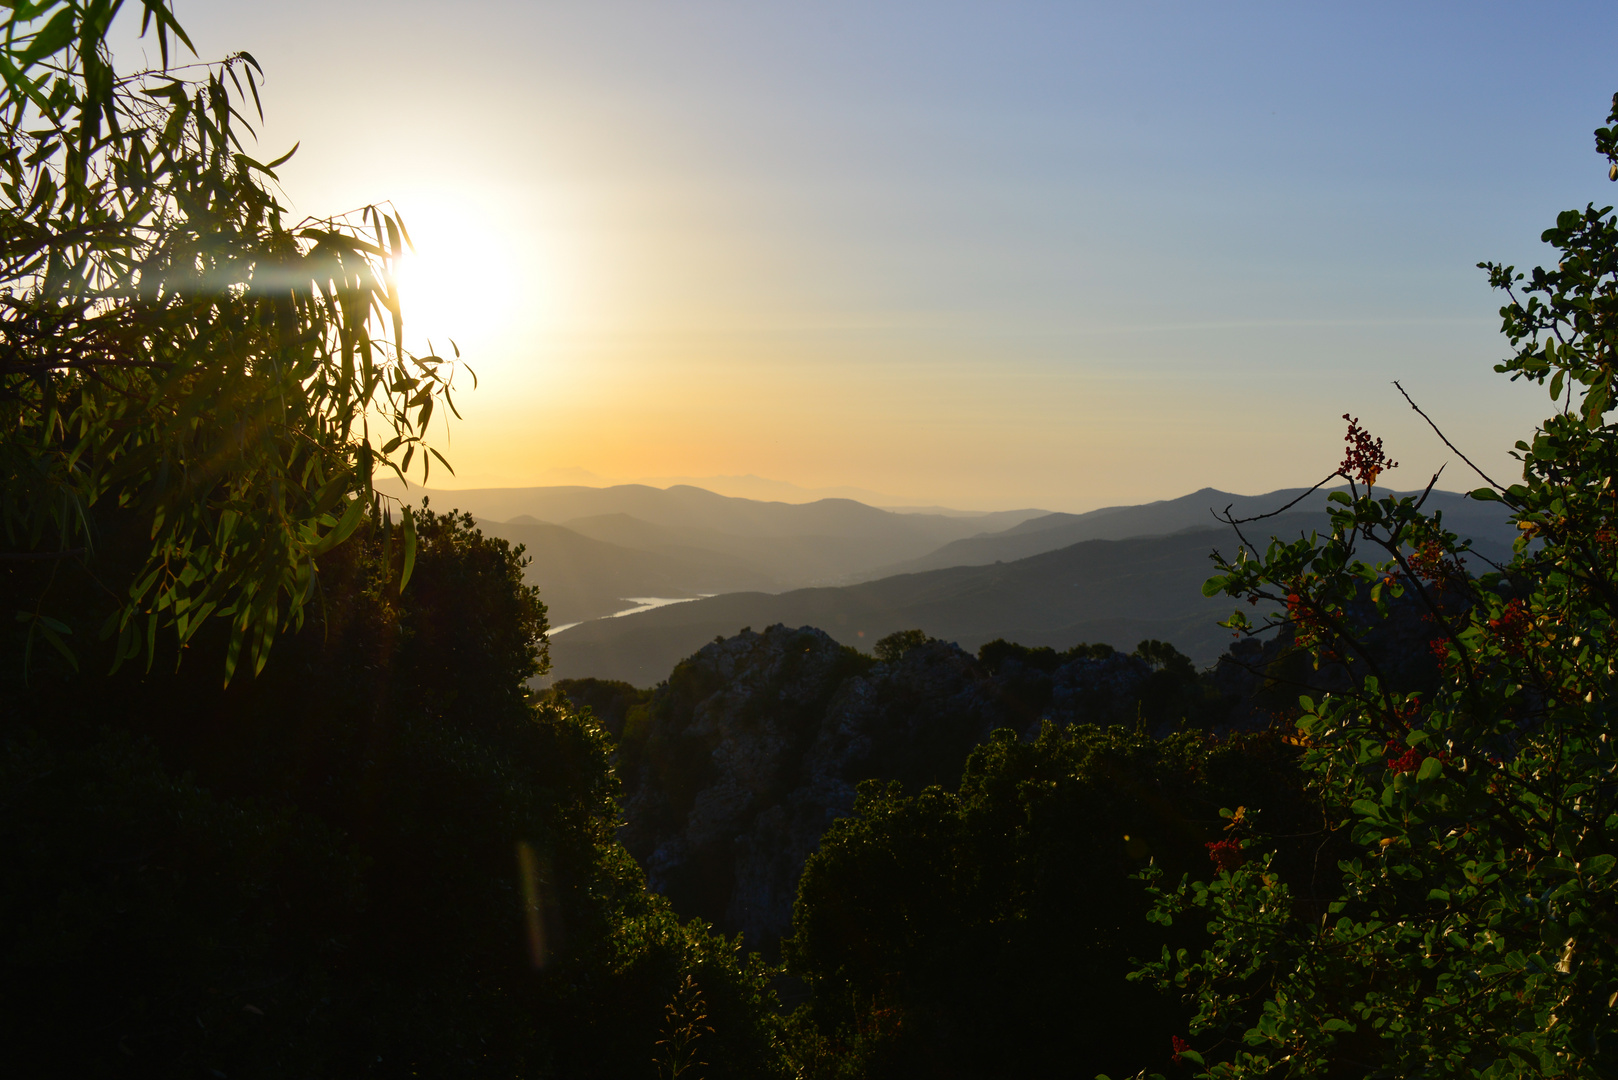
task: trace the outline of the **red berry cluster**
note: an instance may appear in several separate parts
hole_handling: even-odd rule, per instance
[[[1172,1036],[1171,1040],[1172,1060],[1174,1064],[1180,1064],[1182,1059],[1183,1052],[1191,1048],[1190,1043],[1186,1040],[1178,1036]]]
[[[1229,838],[1223,840],[1207,842],[1205,846],[1208,850],[1210,859],[1218,871],[1230,871],[1240,866],[1245,861],[1239,841]]]
[[[1465,560],[1458,557],[1451,558],[1441,544],[1435,540],[1429,540],[1418,544],[1408,559],[1411,569],[1421,577],[1431,582],[1439,583],[1462,576]]]
[[[1288,617],[1294,627],[1295,642],[1301,647],[1306,648],[1330,640],[1330,628],[1314,609],[1306,604],[1299,592],[1294,591],[1288,593],[1287,602]]]
[[[1397,467],[1398,463],[1389,459],[1384,450],[1382,440],[1371,436],[1368,431],[1360,427],[1357,419],[1346,413],[1342,417],[1350,423],[1345,440],[1347,444],[1343,461],[1339,467],[1340,474],[1359,481],[1367,487],[1373,486],[1380,473]]]
[[[1415,772],[1429,756],[1435,757],[1442,762],[1447,762],[1449,758],[1448,752],[1440,752],[1435,755],[1430,755],[1415,747],[1406,747],[1397,739],[1390,739],[1385,746],[1386,752],[1399,755],[1387,757],[1386,766],[1390,771],[1397,773]]]
[[[1508,655],[1521,656],[1526,652],[1527,638],[1533,626],[1533,619],[1530,611],[1521,600],[1513,599],[1507,605],[1499,617],[1488,620],[1488,625]]]

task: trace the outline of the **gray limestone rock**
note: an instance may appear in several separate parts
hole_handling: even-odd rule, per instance
[[[618,762],[627,795],[622,839],[647,871],[650,887],[669,896],[682,915],[703,917],[728,933],[742,932],[750,946],[769,949],[787,932],[801,868],[831,822],[852,810],[857,785],[867,778],[901,782],[911,792],[930,784],[956,785],[971,750],[997,728],[1009,728],[1030,739],[1044,718],[1060,723],[1134,723],[1152,682],[1165,676],[1140,656],[1092,650],[1051,670],[1026,669],[1007,659],[997,674],[953,644],[929,640],[884,663],[839,644],[819,629],[777,626],[713,642],[680,664],[639,714],[626,717]]]

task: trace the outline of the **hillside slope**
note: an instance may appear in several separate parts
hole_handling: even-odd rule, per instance
[[[1055,513],[1029,520],[997,533],[954,540],[921,557],[878,568],[864,575],[867,580],[952,566],[981,565],[1024,558],[1087,540],[1166,535],[1186,529],[1216,526],[1215,513],[1227,510],[1238,518],[1270,513],[1304,495],[1308,489],[1285,489],[1255,496],[1243,496],[1206,488],[1183,497],[1146,504],[1105,508],[1081,514]],[[1425,506],[1443,512],[1447,527],[1474,540],[1480,551],[1497,560],[1507,554],[1515,533],[1496,504],[1476,503],[1459,493],[1434,490]],[[1325,528],[1326,488],[1305,497],[1290,513],[1311,515],[1311,527]]]
[[[1200,664],[1213,661],[1227,645],[1231,634],[1216,625],[1230,610],[1229,600],[1203,598],[1200,587],[1211,572],[1210,551],[1235,547],[1229,528],[1195,529],[1164,537],[1088,541],[1008,563],[946,568],[836,588],[801,589],[776,595],[745,593],[718,596],[606,622],[587,623],[555,636],[550,647],[557,677],[611,677],[647,687],[664,678],[676,662],[717,636],[729,636],[745,625],[760,629],[777,623],[818,626],[844,644],[868,647],[887,633],[914,627],[971,651],[994,638],[1065,648],[1081,641],[1104,642],[1129,650],[1145,637],[1170,641]],[[1311,515],[1284,515],[1267,522],[1271,534],[1294,535],[1312,526]]]
[[[487,534],[524,546],[531,560],[525,571],[526,584],[539,586],[553,627],[607,616],[631,606],[623,598],[634,597],[684,598],[729,591],[778,587],[775,577],[738,559],[700,550],[658,552],[634,549],[588,537],[564,527],[546,523],[508,523],[479,520],[479,528]]]

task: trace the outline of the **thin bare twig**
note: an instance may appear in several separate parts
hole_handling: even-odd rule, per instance
[[[1230,510],[1234,504],[1228,504],[1223,512],[1215,511],[1210,507],[1210,513],[1222,522],[1235,526],[1280,515],[1299,503],[1335,478],[1341,476],[1341,472],[1334,472],[1287,504],[1274,511],[1256,516],[1238,519],[1231,517]]]
[[[1445,445],[1491,486],[1502,494],[1508,490],[1486,474],[1451,442],[1431,418],[1414,402],[1398,380],[1394,380],[1393,384],[1412,408],[1424,419]]]
[[[1415,503],[1414,508],[1419,511],[1433,490],[1447,464],[1445,462],[1433,476],[1424,490],[1419,500]]]

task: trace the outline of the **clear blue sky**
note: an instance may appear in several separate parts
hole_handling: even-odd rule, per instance
[[[1510,386],[1488,369],[1505,351],[1479,259],[1532,264],[1557,210],[1618,197],[1590,143],[1618,87],[1618,4],[695,3],[176,3],[204,56],[247,48],[268,70],[266,152],[304,141],[284,183],[299,211],[326,212],[391,197],[420,228],[425,329],[453,330],[484,377],[450,448],[464,484],[541,482],[547,470],[575,465],[612,477],[757,473],[809,485],[848,484],[959,505],[1075,508],[1172,496],[1209,484],[1242,492],[1315,481],[1337,461],[1343,411],[1362,416],[1407,466],[1389,479],[1417,487],[1446,456],[1388,385],[1398,377],[1481,459],[1503,469],[1506,450],[1551,404],[1540,391]]]

